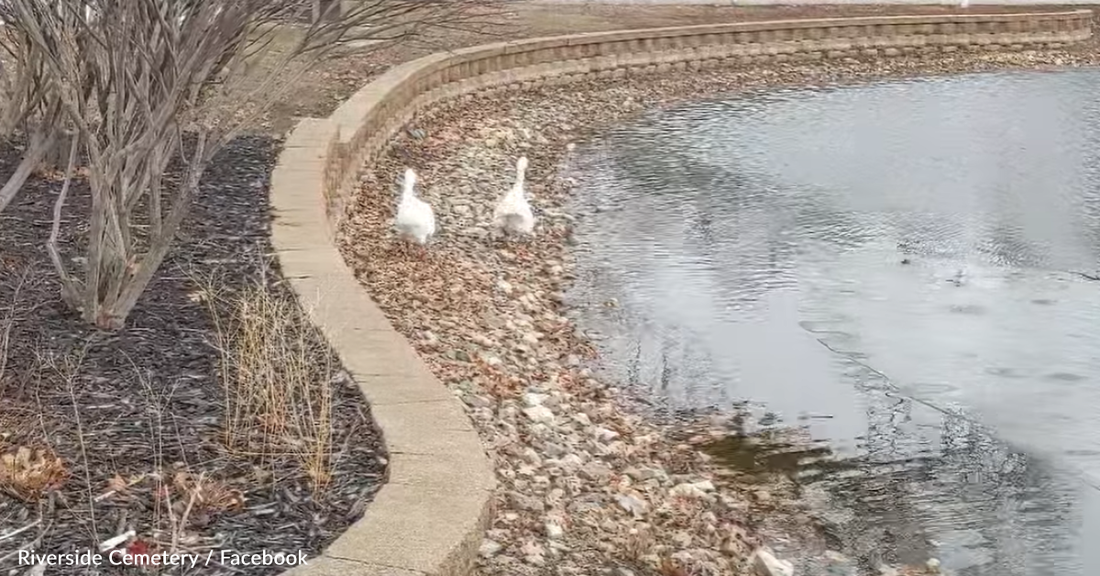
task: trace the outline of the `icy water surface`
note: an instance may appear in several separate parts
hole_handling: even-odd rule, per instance
[[[585,314],[582,323],[600,334],[608,370],[677,404],[696,407],[756,401],[788,423],[804,423],[842,457],[854,458],[859,474],[821,474],[809,482],[828,497],[830,513],[855,555],[916,562],[932,555],[963,576],[1094,576],[1100,573],[1100,413],[1100,284],[1077,273],[1100,274],[1100,70],[977,75],[828,89],[786,91],[698,103],[651,114],[579,147],[570,169],[582,188],[577,201],[580,279],[571,298]],[[600,305],[613,297],[619,307]]]

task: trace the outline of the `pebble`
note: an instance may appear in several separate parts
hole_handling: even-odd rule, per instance
[[[616,498],[618,504],[625,510],[632,513],[636,517],[644,514],[647,508],[645,501],[633,495],[617,495]]]
[[[501,544],[495,541],[488,539],[484,539],[479,548],[479,555],[486,558],[492,557],[498,554],[503,548]]]
[[[545,532],[548,538],[552,539],[556,539],[560,538],[564,535],[564,531],[562,527],[554,522],[549,522],[544,525]]]
[[[791,562],[783,560],[777,559],[774,555],[772,551],[766,548],[760,548],[754,552],[750,558],[749,563],[756,576],[793,576],[794,572],[794,568]]]
[[[554,413],[547,407],[539,405],[535,405],[523,410],[524,414],[530,419],[535,422],[544,423],[552,423],[555,419]]]

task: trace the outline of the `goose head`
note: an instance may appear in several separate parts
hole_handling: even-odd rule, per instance
[[[413,169],[407,168],[404,174],[403,185],[402,200],[413,198],[415,198],[414,188],[416,180],[416,175]]]
[[[521,194],[524,192],[525,175],[528,165],[528,160],[524,155],[516,161],[516,177],[513,190]]]

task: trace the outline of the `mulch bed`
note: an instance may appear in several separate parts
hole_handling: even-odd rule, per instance
[[[233,294],[264,284],[275,299],[292,298],[270,261],[268,185],[279,146],[275,140],[243,136],[224,149],[203,178],[202,191],[167,260],[120,332],[107,334],[85,325],[60,299],[58,282],[44,248],[60,183],[37,175],[0,217],[0,333],[18,287],[7,368],[0,375],[0,454],[17,454],[20,445],[59,456],[68,474],[60,488],[35,498],[19,498],[0,490],[0,559],[25,546],[42,553],[71,553],[96,548],[99,542],[133,529],[140,544],[153,552],[171,547],[173,521],[180,526],[182,502],[201,477],[210,487],[190,512],[184,530],[177,530],[176,550],[205,555],[214,549],[211,565],[171,569],[99,567],[98,574],[144,571],[178,574],[276,574],[286,567],[219,566],[219,550],[315,555],[360,516],[384,480],[386,458],[365,399],[337,364],[332,371],[332,479],[324,489],[315,492],[306,473],[290,457],[250,455],[227,449],[223,438],[226,403],[209,300],[202,299],[197,277],[216,276],[223,294]],[[78,214],[91,206],[87,186],[74,180],[65,214],[70,224],[63,227],[62,247],[82,241]],[[7,178],[20,158],[16,147],[0,143],[0,182]],[[87,566],[50,566],[45,574],[89,574]],[[0,561],[0,574],[18,566],[14,557]],[[327,351],[318,339],[314,352],[321,363]],[[40,519],[39,524],[11,538],[6,535]],[[218,316],[229,318],[233,310],[222,301]],[[168,514],[167,498],[175,498],[175,520]],[[62,254],[70,263],[77,253]]]

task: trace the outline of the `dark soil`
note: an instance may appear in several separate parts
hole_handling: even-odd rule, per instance
[[[152,552],[171,548],[172,532],[164,493],[175,500],[177,520],[182,504],[180,472],[215,481],[224,503],[198,502],[178,538],[176,550],[214,556],[209,566],[148,570],[176,574],[275,574],[286,566],[228,567],[218,564],[219,550],[315,555],[360,516],[384,480],[386,459],[364,397],[336,365],[332,382],[332,481],[316,494],[296,459],[285,456],[255,456],[228,450],[223,440],[225,405],[213,317],[194,278],[214,275],[229,296],[263,281],[275,298],[292,298],[270,261],[268,186],[279,143],[259,136],[238,139],[224,149],[203,178],[202,191],[169,256],[121,332],[107,333],[90,328],[60,300],[58,282],[44,248],[60,183],[36,176],[0,217],[0,343],[6,316],[14,309],[8,365],[0,374],[0,455],[22,446],[45,449],[60,457],[69,473],[61,488],[29,501],[0,491],[0,559],[24,546],[45,554],[95,550],[99,542],[133,529]],[[81,242],[80,217],[90,206],[87,184],[73,181],[61,246],[75,246]],[[17,149],[0,144],[0,181],[5,180],[20,157]],[[322,363],[327,352],[316,332],[303,323],[315,345],[310,351]],[[47,574],[89,574],[88,567],[54,567]],[[119,482],[135,483],[116,495],[100,498]],[[0,561],[0,574],[18,565],[14,557]],[[12,538],[6,535],[39,519],[41,523]],[[229,303],[219,302],[219,318],[231,317]],[[134,569],[106,566],[97,573],[112,574]],[[62,256],[74,267],[72,251]]]

